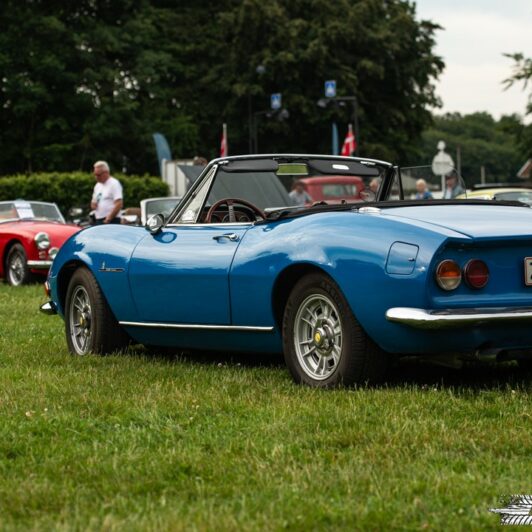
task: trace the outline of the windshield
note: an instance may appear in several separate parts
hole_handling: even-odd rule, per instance
[[[33,219],[55,221],[64,223],[64,220],[58,208],[55,204],[38,202],[15,201],[13,202],[0,202],[0,221],[15,220]]]
[[[495,199],[501,201],[519,201],[527,204],[532,206],[532,190],[524,190],[503,192],[499,192],[495,194]]]
[[[267,156],[234,157],[212,164],[210,170],[191,192],[175,212],[175,216],[171,221],[179,224],[252,222],[267,218],[275,218],[326,209],[356,208],[366,202],[435,202],[439,200],[460,200],[468,198],[464,181],[456,170],[447,166],[443,175],[434,174],[431,165],[399,168],[388,163],[369,159],[304,155],[273,155]]]
[[[180,199],[179,197],[173,197],[171,198],[164,198],[152,200],[146,202],[146,215],[148,219],[151,215],[159,214],[163,214],[167,218],[176,206]]]
[[[238,200],[242,200],[258,210],[265,215],[277,210],[294,210],[307,208],[317,204],[322,205],[329,205],[375,201],[383,178],[390,165],[378,161],[305,156],[276,156],[269,158],[249,158],[224,161],[223,165],[213,167],[214,173],[210,173],[200,186],[190,196],[181,210],[178,223],[195,223],[224,222],[228,220],[249,221],[257,218],[240,204],[235,215],[232,208],[223,203],[213,211],[209,212],[211,208],[226,199],[230,199],[238,205]]]
[[[332,203],[374,201],[386,167],[368,162],[366,164],[354,163],[347,165],[333,159],[310,159],[302,162],[280,162],[278,168],[274,171],[239,172],[232,169],[221,167],[217,174],[207,202],[212,203],[226,197],[246,199],[266,211],[279,208],[309,206],[317,202],[325,201]]]

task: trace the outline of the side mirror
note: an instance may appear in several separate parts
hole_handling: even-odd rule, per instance
[[[163,214],[157,214],[151,216],[147,221],[145,226],[146,230],[150,232],[152,235],[156,235],[161,231],[165,221]]]
[[[83,214],[83,212],[82,208],[78,207],[73,207],[69,209],[68,214],[70,218],[74,218],[79,217]]]

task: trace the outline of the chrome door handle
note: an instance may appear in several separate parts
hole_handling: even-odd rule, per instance
[[[213,239],[218,241],[224,238],[226,238],[231,241],[238,241],[239,238],[237,234],[233,233],[227,233],[225,234],[213,236]]]

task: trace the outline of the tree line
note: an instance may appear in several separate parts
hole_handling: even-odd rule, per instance
[[[339,95],[358,96],[362,154],[390,159],[407,154],[431,119],[427,107],[436,103],[433,82],[444,66],[442,60],[433,53],[435,24],[416,20],[414,6],[405,0],[270,0],[80,0],[68,3],[61,0],[5,0],[0,3],[1,28],[0,37],[0,173],[89,168],[93,159],[106,158],[119,168],[125,162],[134,173],[157,172],[151,133],[158,130],[165,134],[176,158],[198,153],[207,157],[217,156],[222,122],[228,123],[231,154],[248,152],[248,111],[251,103],[252,112],[267,109],[271,92],[283,92],[283,102],[290,113],[290,121],[260,120],[261,151],[330,151],[330,124],[333,119],[346,126],[351,114],[344,108],[322,110],[316,106],[326,79],[337,79]],[[259,65],[265,67],[262,75],[256,72]]]
[[[162,0],[2,0],[0,10],[0,174],[43,171],[89,170],[94,159],[108,159],[113,166],[137,174],[158,172],[152,133],[160,131],[168,140],[175,158],[201,155],[210,158],[218,155],[222,123],[228,123],[230,155],[249,152],[249,116],[269,109],[269,94],[281,91],[290,119],[282,121],[258,113],[257,126],[261,152],[330,152],[331,122],[338,122],[341,137],[351,119],[350,107],[331,105],[324,109],[317,106],[326,79],[337,79],[339,96],[357,96],[361,155],[403,162],[415,160],[423,153],[423,133],[433,124],[429,108],[439,105],[433,86],[445,64],[434,52],[436,23],[417,19],[414,1],[400,0]]]

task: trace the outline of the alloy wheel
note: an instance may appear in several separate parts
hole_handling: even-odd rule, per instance
[[[70,333],[72,344],[77,354],[84,355],[90,351],[90,342],[92,334],[92,329],[93,325],[92,318],[92,310],[89,296],[84,286],[78,285],[74,290],[71,297],[69,309]]]
[[[321,294],[314,294],[307,297],[300,305],[295,318],[294,329],[294,345],[299,363],[304,372],[313,379],[324,380],[331,376],[337,368],[342,354],[342,339],[343,335],[341,319],[337,307],[329,297]]]

